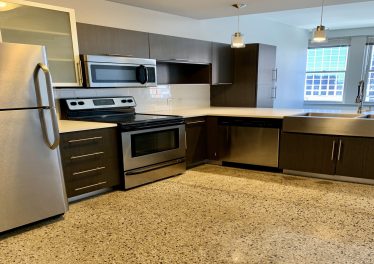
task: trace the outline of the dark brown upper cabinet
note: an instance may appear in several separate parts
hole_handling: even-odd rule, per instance
[[[210,65],[206,64],[177,63],[172,63],[168,62],[158,61],[157,64],[157,83],[160,84],[210,84]]]
[[[233,83],[234,67],[233,62],[233,54],[234,50],[232,49],[230,45],[221,43],[212,43],[212,85],[225,85]]]
[[[149,58],[149,48],[148,33],[128,30],[80,23],[77,23],[77,28],[79,47],[80,54],[101,55],[113,55],[134,57],[145,58]]]
[[[245,48],[239,49],[234,49],[234,80],[232,85],[212,86],[211,91],[211,105],[214,106],[237,107],[273,107],[273,102],[276,97],[276,83],[277,79],[276,62],[276,47],[263,44],[247,44]]]
[[[163,61],[181,63],[199,63],[208,64],[212,62],[212,42],[190,39],[170,36],[155,34],[149,34],[150,57],[159,61]]]

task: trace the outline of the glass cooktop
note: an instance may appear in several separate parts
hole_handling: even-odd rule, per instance
[[[154,115],[142,114],[111,114],[107,115],[103,114],[104,115],[87,116],[83,117],[81,116],[73,119],[76,119],[88,121],[101,122],[114,123],[123,124],[123,125],[135,123],[152,122],[156,121],[167,120],[179,119],[181,117],[173,116]]]

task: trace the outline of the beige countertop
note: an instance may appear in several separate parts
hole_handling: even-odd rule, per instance
[[[201,108],[172,109],[164,110],[140,111],[138,113],[167,115],[175,115],[182,116],[186,118],[204,116],[219,116],[242,117],[269,118],[273,118],[277,119],[292,115],[296,115],[308,112],[318,112],[349,113],[353,111],[335,110],[307,109],[267,108],[247,108],[225,107],[203,107]],[[118,126],[116,124],[108,123],[91,122],[83,121],[59,120],[59,127],[60,133],[66,133],[70,132],[104,128],[114,127]]]
[[[205,108],[177,109],[162,110],[158,111],[143,111],[143,113],[153,114],[176,115],[182,116],[186,118],[192,117],[205,116],[221,116],[244,117],[272,118],[282,118],[286,116],[293,115],[301,114],[309,111],[305,109],[286,109],[264,108],[247,108],[225,107],[207,107]]]
[[[110,123],[93,122],[79,121],[63,120],[59,120],[59,129],[60,133],[65,133],[88,130],[105,128],[116,127],[117,125],[118,124]]]

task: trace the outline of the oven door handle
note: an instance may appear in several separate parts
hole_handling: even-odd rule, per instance
[[[140,174],[157,169],[181,163],[182,163],[186,160],[184,158],[180,158],[182,159],[179,159],[162,163],[145,167],[144,168],[136,169],[126,172],[125,171],[126,176],[132,176]]]

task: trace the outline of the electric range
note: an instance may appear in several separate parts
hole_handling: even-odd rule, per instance
[[[185,138],[185,123],[183,117],[175,116],[143,114],[139,114],[135,112],[136,103],[134,98],[130,96],[123,97],[99,98],[69,99],[65,99],[61,100],[62,117],[71,120],[112,123],[117,123],[120,140],[121,138],[125,189],[131,188],[165,178],[183,173],[186,167],[185,162],[186,147]]]

